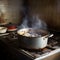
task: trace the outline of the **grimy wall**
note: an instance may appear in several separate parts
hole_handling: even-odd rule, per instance
[[[0,14],[1,12],[2,11],[4,15],[4,19],[6,23],[13,22],[11,23],[16,23],[16,24],[20,22],[21,16],[22,4],[22,0],[0,0],[0,11],[1,9]]]
[[[49,28],[56,30],[59,30],[60,32],[60,0],[28,0],[29,6],[29,12],[30,10],[29,14],[31,15],[38,14],[41,20],[42,19],[43,20],[48,24]]]
[[[28,1],[29,8],[28,6],[29,10],[29,13],[28,11],[29,15],[35,15],[33,14],[38,15],[39,15],[40,19],[44,20],[47,24],[49,27],[50,28],[55,30],[59,30],[60,32],[60,0],[25,0]],[[2,4],[5,6],[1,9],[5,8],[5,13],[4,11],[5,17],[5,19],[7,19],[6,23],[7,22],[19,23],[21,19],[20,20],[21,16],[22,4],[22,0],[1,0],[0,1],[2,1]]]

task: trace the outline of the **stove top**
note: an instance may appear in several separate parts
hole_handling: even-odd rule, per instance
[[[44,58],[50,55],[54,54],[58,52],[60,52],[60,43],[59,39],[60,41],[60,36],[56,35],[52,36],[54,37],[49,38],[48,43],[48,44],[45,48],[36,50],[34,49],[28,49],[21,47],[18,39],[18,35],[17,35],[16,31],[12,31],[14,32],[4,33],[6,34],[0,34],[0,38],[5,42],[11,46],[17,48],[17,50],[28,57],[29,57],[36,60],[37,58],[37,60],[40,59]]]

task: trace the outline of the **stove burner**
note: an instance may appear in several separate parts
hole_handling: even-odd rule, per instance
[[[17,39],[18,37],[17,38],[17,33],[15,32],[13,32],[9,34],[8,38],[11,40]]]
[[[4,35],[3,38],[10,40],[14,40],[19,38],[18,37],[17,33],[13,31],[14,32],[10,32],[8,35]]]

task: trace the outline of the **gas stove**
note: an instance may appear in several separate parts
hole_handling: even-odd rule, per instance
[[[45,48],[41,49],[36,49],[38,50],[32,49],[28,49],[21,47],[20,42],[19,44],[18,36],[16,32],[17,31],[12,31],[14,32],[9,32],[4,34],[0,34],[0,38],[5,42],[11,46],[14,47],[21,53],[34,60],[38,60],[43,59],[56,53],[59,53],[60,51],[60,40],[59,42],[60,38],[60,35],[56,35],[56,33],[53,37],[49,38],[48,43],[48,44]]]

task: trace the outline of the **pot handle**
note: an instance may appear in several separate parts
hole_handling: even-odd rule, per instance
[[[45,38],[49,38],[55,35],[53,34],[48,34],[50,35],[46,35]]]
[[[51,34],[47,37],[53,37],[54,35],[55,34]]]

